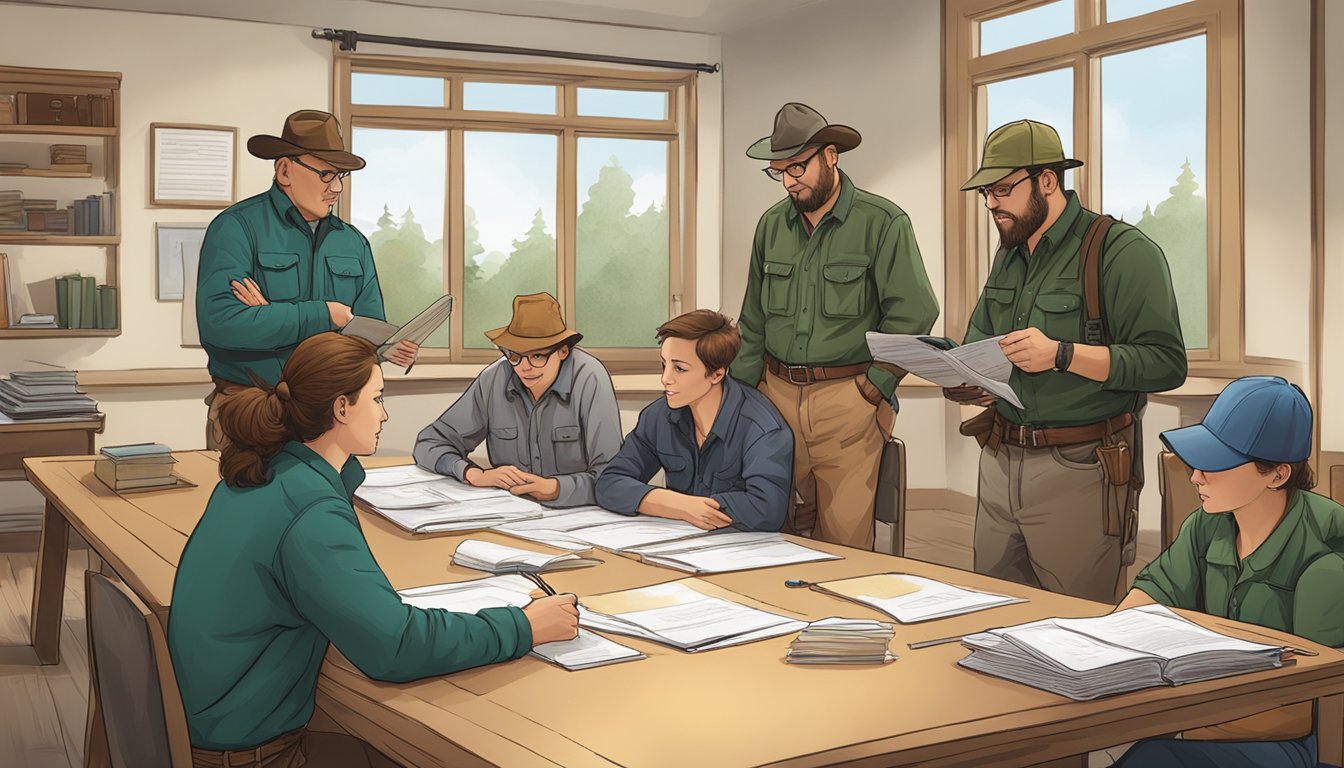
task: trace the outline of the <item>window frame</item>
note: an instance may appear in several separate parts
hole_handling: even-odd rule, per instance
[[[1054,0],[944,0],[944,160],[945,239],[947,249],[945,301],[949,331],[964,331],[988,273],[983,261],[988,235],[977,197],[958,188],[977,170],[986,130],[981,85],[1063,68],[1073,69],[1074,155],[1085,163],[1074,171],[1074,185],[1082,205],[1092,210],[1101,210],[1101,66],[1106,56],[1204,35],[1206,59],[1206,154],[1208,337],[1207,348],[1188,350],[1190,376],[1233,377],[1255,372],[1301,378],[1303,362],[1250,356],[1245,354],[1243,272],[1243,181],[1242,174],[1243,98],[1242,10],[1240,0],[1194,0],[1126,19],[1105,23],[1105,0],[1074,0],[1075,32],[980,56],[978,23],[1046,5]]]
[[[465,247],[460,234],[464,231],[464,136],[467,131],[534,132],[557,136],[556,242],[557,292],[567,324],[576,327],[576,223],[578,214],[577,165],[578,139],[589,137],[663,140],[668,144],[667,183],[669,319],[695,306],[696,178],[697,150],[697,74],[571,66],[497,63],[445,58],[339,53],[334,57],[333,102],[349,148],[356,128],[446,131],[448,139],[444,194],[444,290],[458,301],[449,324],[449,347],[423,349],[419,360],[428,363],[489,363],[498,357],[497,350],[465,348],[463,334]],[[445,91],[443,108],[352,104],[351,74],[356,73],[443,77]],[[558,96],[555,115],[462,109],[465,81],[554,85]],[[667,106],[664,120],[579,116],[577,105],[578,87],[666,92]],[[657,368],[658,348],[587,348],[615,372],[645,372]],[[351,220],[351,194],[342,194],[338,207],[342,219]]]

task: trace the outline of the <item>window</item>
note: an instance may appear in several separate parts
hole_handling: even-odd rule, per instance
[[[947,315],[951,332],[963,331],[997,249],[997,232],[976,196],[958,190],[978,166],[985,136],[999,125],[1026,117],[1048,123],[1058,129],[1066,152],[1086,164],[1066,174],[1065,186],[1075,190],[1084,206],[1133,224],[1161,246],[1172,273],[1192,375],[1232,376],[1248,371],[1241,328],[1242,308],[1240,166],[1241,120],[1240,3],[1235,0],[1016,0],[949,0],[945,7],[945,86],[949,150],[945,165],[947,253],[965,255],[948,261]],[[1283,361],[1251,361],[1258,370],[1282,373]]]
[[[366,159],[368,166],[350,177],[341,213],[370,238],[390,322],[404,322],[445,291],[457,299],[450,322],[429,341],[422,360],[484,363],[498,355],[484,332],[508,323],[514,295],[546,291],[560,299],[569,325],[584,334],[584,346],[608,361],[652,362],[657,359],[654,331],[658,325],[694,304],[690,282],[693,235],[679,213],[693,203],[693,191],[680,184],[694,158],[693,75],[554,67],[546,70],[512,65],[485,65],[448,60],[350,55],[337,57],[338,111],[351,136],[352,150]]]

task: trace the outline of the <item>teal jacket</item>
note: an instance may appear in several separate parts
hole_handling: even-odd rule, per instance
[[[349,499],[366,475],[356,460],[349,460],[340,473],[305,445],[291,442],[270,461],[271,481],[260,487],[233,488],[220,481],[181,556],[174,586],[167,639],[184,706],[192,745],[215,750],[251,748],[306,724],[312,715],[318,674],[330,642],[371,679],[400,682],[517,658],[532,649],[531,626],[520,608],[486,608],[473,615],[404,605],[370,552]]]
[[[289,356],[300,342],[315,334],[338,329],[332,324],[326,302],[332,300],[351,307],[355,315],[385,320],[384,306],[369,242],[358,230],[331,214],[319,221],[315,233],[278,184],[273,183],[268,191],[242,201],[221,212],[209,225],[201,250],[196,294],[198,334],[209,357],[208,368],[212,376],[245,385],[250,384],[249,369],[268,385],[275,385]],[[251,276],[270,304],[248,308],[233,295],[229,283]]]

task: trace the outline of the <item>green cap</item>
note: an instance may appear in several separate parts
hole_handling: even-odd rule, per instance
[[[1002,126],[993,131],[986,140],[981,168],[960,188],[964,191],[973,190],[999,181],[1018,169],[1045,165],[1064,164],[1066,168],[1074,168],[1084,165],[1080,160],[1065,158],[1060,138],[1055,129],[1049,125],[1031,120],[1020,120]]]

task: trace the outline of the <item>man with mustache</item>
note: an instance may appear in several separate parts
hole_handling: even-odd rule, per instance
[[[1160,248],[1135,227],[1115,222],[1100,238],[1100,323],[1088,319],[1094,303],[1086,297],[1098,278],[1084,269],[1085,244],[1099,215],[1082,207],[1075,192],[1063,188],[1064,172],[1083,163],[1065,157],[1057,131],[1041,122],[1022,120],[999,127],[986,139],[982,167],[961,189],[980,192],[1000,234],[1000,245],[965,336],[966,343],[1002,335],[1001,348],[1015,367],[1009,382],[1024,405],[1021,409],[966,385],[943,391],[954,402],[991,406],[990,410],[962,426],[981,442],[974,552],[974,571],[1092,600],[1114,602],[1122,592],[1126,543],[1135,533],[1138,491],[1142,483],[1139,427],[1146,393],[1174,389],[1186,379],[1187,359],[1168,265]]]
[[[787,196],[764,213],[756,227],[746,292],[739,320],[742,347],[729,371],[734,378],[763,392],[780,411],[794,435],[793,503],[784,530],[863,549],[872,549],[876,478],[883,445],[894,423],[895,389],[903,370],[873,362],[864,337],[867,331],[920,334],[930,330],[939,311],[907,215],[890,201],[860,189],[838,168],[839,154],[859,145],[860,134],[848,126],[830,124],[815,109],[791,102],[777,112],[773,134],[754,143],[745,154],[770,163],[763,171],[773,180],[782,182]]]

